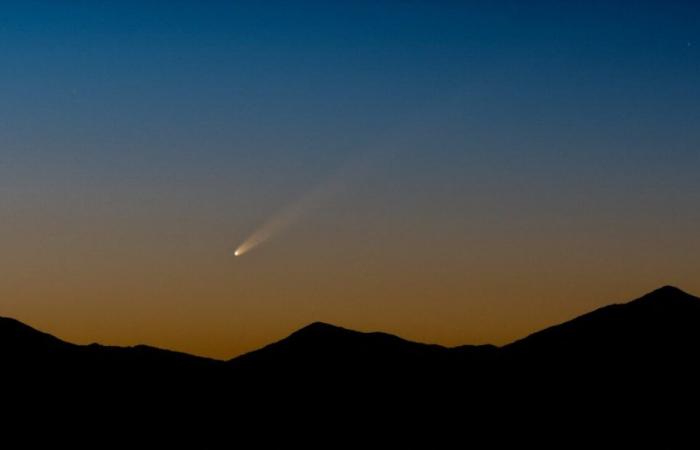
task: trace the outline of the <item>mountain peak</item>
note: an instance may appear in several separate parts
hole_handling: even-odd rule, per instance
[[[659,292],[672,293],[688,295],[686,292],[675,286],[671,285],[665,285],[653,292]]]
[[[669,354],[681,345],[700,341],[697,324],[700,317],[700,298],[691,295],[674,286],[666,285],[627,303],[608,305],[563,323],[542,330],[506,346],[508,350],[521,351],[531,356],[535,354],[561,357],[568,354],[576,357],[607,354],[613,360],[613,354],[635,354],[639,361],[643,360],[645,352],[657,351],[657,355]]]
[[[698,300],[698,298],[672,285],[665,285],[641,297],[638,301],[647,302],[658,302],[679,301]]]
[[[335,325],[320,321],[315,321],[304,327],[301,329],[343,329],[340,327]]]
[[[327,323],[318,321],[316,321],[299,329],[291,334],[290,337],[309,336],[326,336],[330,334],[343,334],[358,333],[351,330]]]

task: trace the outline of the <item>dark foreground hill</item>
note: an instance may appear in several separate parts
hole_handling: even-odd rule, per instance
[[[639,385],[695,388],[698,371],[695,367],[700,347],[700,299],[668,285],[629,303],[607,306],[567,322],[538,332],[506,346],[463,346],[451,348],[408,341],[385,333],[362,333],[322,323],[314,323],[273,344],[228,361],[219,361],[145,346],[112,347],[95,344],[84,346],[68,343],[11,319],[0,318],[0,361],[5,379],[12,379],[15,386],[51,391],[57,389],[68,390],[77,396],[92,395],[156,395],[205,401],[223,398],[243,399],[293,395],[305,397],[328,398],[394,394],[415,398],[449,396],[468,393],[473,398],[523,391],[590,392],[615,386],[634,391]]]
[[[131,375],[146,376],[175,371],[208,370],[222,363],[218,361],[143,345],[128,347],[105,346],[97,344],[82,346],[66,342],[48,334],[41,332],[13,319],[0,317],[0,356],[5,374],[18,373],[41,370],[47,372],[46,375],[55,375],[63,373],[79,372],[83,374],[88,372],[103,376],[118,372],[120,376]]]
[[[637,359],[648,361],[662,359],[682,358],[682,351],[696,349],[700,341],[700,299],[671,286],[665,286],[629,303],[609,305],[562,324],[545,329],[504,347],[504,352],[509,356],[567,361],[581,361],[592,365],[600,358],[612,358],[630,362]]]

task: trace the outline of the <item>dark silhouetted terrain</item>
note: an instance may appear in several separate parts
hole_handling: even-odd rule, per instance
[[[363,333],[317,322],[299,330],[282,340],[228,361],[219,361],[145,346],[121,347],[70,344],[11,319],[0,318],[0,357],[4,379],[21,391],[46,395],[58,392],[73,399],[142,402],[148,400],[175,408],[195,404],[201,409],[227,400],[241,404],[279,401],[284,398],[341,405],[351,401],[393,401],[398,398],[413,404],[469,401],[471,405],[516,398],[579,399],[604,396],[658,398],[670,395],[686,395],[697,388],[696,360],[700,346],[700,299],[668,285],[629,303],[610,305],[531,335],[506,346],[463,346],[451,348],[412,342],[384,333]]]

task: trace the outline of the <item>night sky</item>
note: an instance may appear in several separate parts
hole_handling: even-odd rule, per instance
[[[276,340],[315,320],[361,330],[382,330],[414,340],[451,345],[507,342],[608,303],[628,300],[668,283],[698,295],[700,280],[700,3],[690,1],[490,2],[423,1],[325,2],[123,1],[9,1],[0,3],[0,316],[11,316],[69,341],[127,345],[143,343],[214,357],[231,357]],[[237,247],[263,225],[298,204],[301,210],[269,239],[241,257],[233,256]]]

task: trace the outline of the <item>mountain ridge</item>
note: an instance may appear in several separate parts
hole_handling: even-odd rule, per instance
[[[43,332],[12,318],[0,316],[0,350],[5,351],[11,348],[7,342],[24,339],[23,343],[30,345],[41,345],[74,350],[96,348],[109,349],[113,351],[132,351],[157,353],[161,352],[179,356],[197,358],[203,360],[232,363],[237,360],[249,359],[256,353],[264,350],[268,351],[281,347],[312,344],[319,340],[331,340],[337,345],[345,345],[351,340],[362,340],[364,345],[396,345],[431,350],[439,352],[482,351],[517,348],[525,342],[532,342],[570,327],[594,320],[603,314],[617,316],[619,312],[627,313],[632,308],[652,308],[657,313],[670,306],[688,308],[700,310],[700,299],[672,285],[665,285],[629,302],[609,304],[561,323],[543,329],[504,345],[498,346],[490,344],[478,345],[467,344],[449,347],[437,344],[415,342],[395,335],[380,331],[363,332],[320,321],[316,321],[294,331],[286,337],[255,350],[224,360],[199,356],[173,350],[159,348],[144,344],[129,346],[113,346],[96,343],[81,345],[68,342],[47,333]]]
[[[222,405],[253,407],[266,405],[289,406],[313,403],[324,406],[317,411],[342,413],[348,404],[361,408],[369,404],[390,408],[405,404],[408,412],[422,404],[431,411],[448,405],[474,409],[499,404],[530,404],[545,400],[569,408],[581,403],[600,402],[610,398],[628,402],[644,399],[682,398],[695,389],[700,372],[695,362],[700,346],[700,299],[676,289],[662,288],[630,302],[605,306],[566,322],[546,328],[500,348],[492,345],[447,347],[415,342],[382,332],[362,332],[316,321],[267,346],[228,360],[214,360],[148,346],[116,347],[93,344],[84,346],[68,343],[11,319],[0,319],[0,368],[7,385],[37,398],[58,397],[60,403],[80,401],[99,409],[108,404],[155,405],[158,411],[218,411]],[[295,418],[299,411],[288,411]]]

